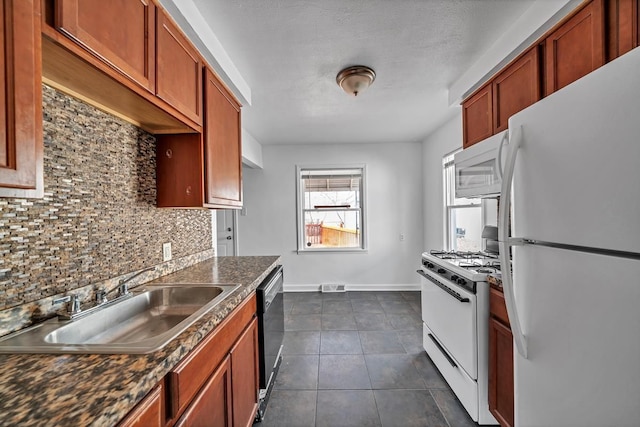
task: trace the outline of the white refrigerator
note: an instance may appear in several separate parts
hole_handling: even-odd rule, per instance
[[[640,427],[640,48],[637,48],[515,115],[509,121],[509,142],[504,166],[499,218],[499,235],[505,296],[515,344],[514,357],[515,426],[520,427],[604,427]],[[511,252],[512,276],[507,269]]]

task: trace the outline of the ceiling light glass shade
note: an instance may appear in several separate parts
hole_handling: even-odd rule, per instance
[[[353,66],[344,69],[337,74],[336,79],[339,86],[348,94],[356,96],[361,92],[367,89],[373,82],[376,76],[374,70],[365,66]]]

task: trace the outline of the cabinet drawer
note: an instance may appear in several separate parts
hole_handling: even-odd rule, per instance
[[[490,314],[508,326],[510,325],[503,292],[490,288]]]
[[[255,316],[257,307],[255,293],[247,298],[220,324],[184,359],[175,368],[170,371],[168,375],[171,392],[171,403],[170,408],[171,418],[177,417],[187,406],[224,358],[229,352],[232,346],[245,328]]]

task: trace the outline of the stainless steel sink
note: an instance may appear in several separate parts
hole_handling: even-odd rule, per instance
[[[160,349],[209,311],[228,297],[240,285],[163,285],[161,286],[149,286],[139,291],[135,290],[131,292],[131,297],[97,310],[90,314],[70,321],[50,320],[0,339],[0,353],[84,353],[129,354],[149,353]]]

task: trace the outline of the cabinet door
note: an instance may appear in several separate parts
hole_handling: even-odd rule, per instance
[[[154,90],[155,68],[155,7],[150,0],[111,0],[106,2],[102,0],[59,0],[57,5],[56,28],[142,86],[152,91]]]
[[[242,179],[241,152],[240,107],[210,70],[206,68],[205,73],[205,161],[205,191],[207,204],[218,206],[233,207],[242,207]]]
[[[508,426],[513,426],[514,420],[514,395],[513,352],[513,337],[510,329],[505,326],[494,318],[490,316],[489,321],[489,407],[490,411],[503,427]]]
[[[40,0],[4,0],[0,9],[2,24],[0,28],[0,79],[3,83],[0,87],[0,101],[2,108],[0,116],[0,196],[11,197],[43,197],[43,180],[42,103],[41,70]]]
[[[156,91],[157,96],[164,100],[190,119],[198,124],[202,124],[202,64],[199,54],[183,34],[165,13],[158,9],[157,16],[157,29],[156,33],[157,43],[156,56],[157,60]]]
[[[472,97],[463,102],[462,106],[463,120],[463,147],[466,148],[492,135],[493,134],[492,101],[492,84],[487,84],[473,95]]]
[[[176,424],[177,427],[226,427],[232,425],[231,388],[231,370],[230,357],[227,356],[203,387],[180,419]]]
[[[638,46],[638,0],[610,0],[606,2],[607,31],[606,29],[607,45],[607,61],[611,61]]]
[[[257,318],[254,319],[245,330],[231,351],[232,386],[233,406],[233,425],[237,427],[244,427],[252,425],[258,406],[259,379],[258,350],[258,335]]]
[[[494,124],[493,131],[496,133],[507,129],[509,117],[527,107],[538,101],[541,97],[538,47],[534,46],[514,63],[509,66],[496,77],[493,81],[493,116]]]
[[[546,69],[546,94],[549,95],[603,65],[605,61],[604,48],[604,23],[603,0],[593,0],[572,17],[553,32],[545,41]]]
[[[165,422],[164,403],[164,390],[163,383],[161,383],[153,389],[119,425],[121,427],[163,427]]]

